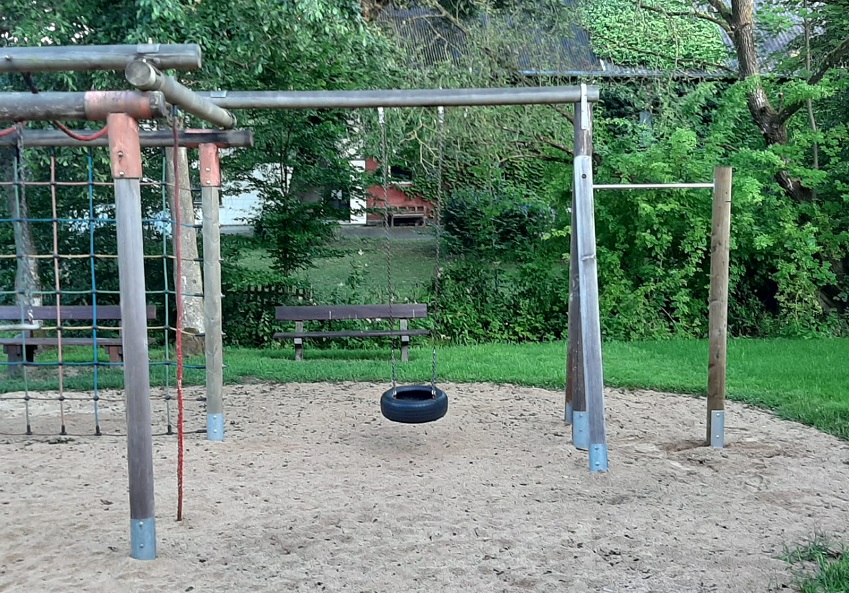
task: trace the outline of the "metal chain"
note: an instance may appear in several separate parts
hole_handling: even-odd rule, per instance
[[[443,190],[444,146],[445,137],[444,136],[445,110],[443,106],[438,106],[438,159],[437,182],[437,194],[435,214],[436,240],[435,277],[434,284],[434,323],[432,345],[432,372],[431,383],[432,393],[435,398],[436,392],[437,370],[437,349],[436,345],[439,338],[440,318],[439,299],[441,270],[440,265],[441,243],[441,213]]]
[[[389,221],[390,213],[388,196],[389,176],[389,170],[386,125],[384,107],[378,107],[378,115],[381,134],[381,159],[383,198],[383,223],[385,234],[385,247],[387,274],[387,282],[389,297],[389,328],[393,330],[393,315],[392,308],[394,297],[394,291],[392,279],[391,252],[391,239],[389,227]],[[391,367],[391,375],[393,394],[397,388],[397,363],[395,355],[395,338],[390,335]]]

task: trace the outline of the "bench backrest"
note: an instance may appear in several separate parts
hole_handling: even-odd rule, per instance
[[[0,306],[0,320],[7,321],[57,321],[57,306],[46,306],[27,307],[11,306]],[[90,306],[59,306],[61,321],[94,320],[94,307]],[[97,320],[121,320],[121,307],[114,305],[97,306]],[[156,306],[146,306],[146,313],[147,319],[156,319]]]
[[[340,305],[318,306],[276,306],[276,319],[283,321],[347,320],[358,319],[404,319],[427,318],[427,304],[392,304],[390,317],[390,305]]]

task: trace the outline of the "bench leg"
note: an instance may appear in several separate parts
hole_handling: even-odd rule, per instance
[[[34,362],[37,346],[26,345],[25,350],[23,345],[5,345],[4,350],[7,356],[7,360],[10,364],[7,367],[7,375],[11,377],[20,376],[23,366],[22,362]]]
[[[295,361],[304,361],[304,355],[303,338],[294,338],[295,350]]]
[[[409,358],[409,352],[410,336],[402,335],[401,338],[401,358],[402,362],[408,362]],[[400,319],[400,329],[403,331],[408,329],[408,319]]]
[[[122,362],[122,346],[108,346],[107,349],[110,363],[118,363]]]
[[[16,345],[4,345],[4,351],[7,356],[7,360],[9,364],[7,367],[7,375],[11,377],[15,377],[19,375],[21,371],[21,364],[23,357],[23,350],[22,346]]]

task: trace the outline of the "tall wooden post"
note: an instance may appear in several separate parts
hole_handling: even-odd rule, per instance
[[[151,560],[156,558],[156,539],[149,366],[148,337],[146,313],[144,259],[140,182],[142,167],[137,121],[126,114],[110,114],[108,118],[110,158],[115,190],[117,229],[117,246],[122,324],[122,342],[124,357],[124,375],[127,427],[128,466],[131,527],[130,531],[131,557],[141,560]]]
[[[581,346],[583,373],[583,386],[587,412],[589,458],[590,472],[608,471],[608,452],[606,438],[601,333],[598,294],[597,263],[594,212],[592,161],[592,116],[591,105],[587,100],[586,85],[582,85],[582,98],[575,111],[574,124],[575,135],[574,150],[574,182],[575,226],[572,232],[577,234],[577,254],[579,277]]]
[[[201,144],[199,148],[200,156],[203,235],[204,300],[206,373],[207,407],[207,434],[209,440],[221,442],[224,438],[223,379],[222,309],[220,234],[219,215],[219,192],[221,183],[219,153],[217,145],[211,144]]]
[[[577,449],[586,450],[588,446],[588,430],[586,401],[583,382],[583,361],[581,331],[579,267],[576,225],[576,213],[575,192],[573,192],[571,207],[570,279],[569,290],[568,317],[568,341],[565,420],[572,425],[572,432],[573,444]]]
[[[727,319],[729,275],[732,178],[732,168],[718,166],[715,170],[712,218],[711,249],[711,266],[709,308],[709,350],[706,440],[710,446],[720,448],[724,447],[724,417],[727,363]]]

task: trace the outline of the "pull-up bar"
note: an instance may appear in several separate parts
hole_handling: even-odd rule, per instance
[[[302,109],[404,107],[475,106],[575,103],[582,100],[582,88],[578,86],[554,86],[548,87],[434,89],[343,91],[211,91],[198,93],[217,105],[227,109]],[[586,101],[593,102],[599,101],[599,88],[595,86],[586,86]]]
[[[593,190],[713,189],[713,200],[710,259],[711,271],[709,293],[709,349],[706,442],[717,449],[725,446],[725,406],[727,359],[727,311],[728,307],[732,173],[731,167],[716,167],[714,174],[714,181],[710,183],[659,183],[637,184],[593,184]]]
[[[642,190],[665,189],[714,189],[715,183],[667,183],[665,184],[597,184],[593,185],[593,189],[600,190]]]

